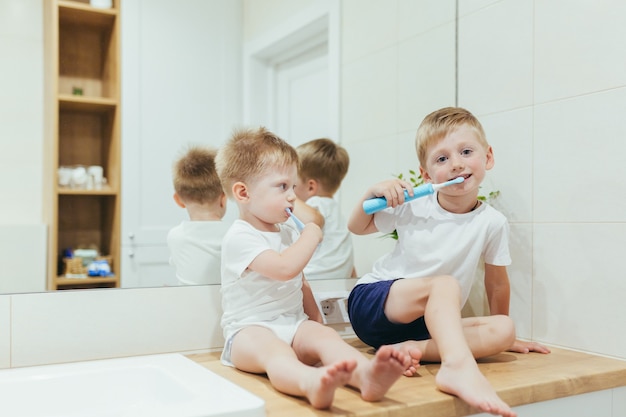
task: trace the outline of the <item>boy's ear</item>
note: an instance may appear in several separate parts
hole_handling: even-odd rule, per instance
[[[495,162],[493,150],[491,146],[490,145],[486,153],[486,169],[489,170],[494,167]]]
[[[317,195],[319,187],[319,184],[317,180],[313,179],[309,179],[307,182],[307,191],[310,197],[311,196]]]
[[[186,206],[182,200],[181,199],[179,195],[175,192],[173,196],[173,198],[177,205],[182,208],[186,208]]]
[[[233,184],[232,189],[234,199],[238,202],[247,202],[249,198],[248,190],[246,184],[242,182],[237,182]]]
[[[227,197],[225,193],[223,191],[221,195],[219,198],[219,204],[220,208],[225,208],[227,203]]]
[[[429,175],[426,170],[424,170],[420,165],[419,170],[420,170],[420,174],[425,183],[426,181],[427,183],[432,182],[432,178]]]

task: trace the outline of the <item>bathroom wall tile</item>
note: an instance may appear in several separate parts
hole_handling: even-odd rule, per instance
[[[341,38],[342,60],[344,64],[350,63],[355,60],[387,48],[397,42],[397,0],[370,0],[366,2],[359,0],[346,0],[342,1],[341,20],[342,33]]]
[[[13,336],[11,342],[13,367],[159,353],[200,350],[219,347],[223,345],[219,323],[221,312],[219,305],[219,286],[201,286],[141,289],[82,291],[14,295],[12,302],[12,320]]]
[[[532,330],[533,288],[533,257],[532,244],[533,232],[532,225],[528,224],[511,224],[510,248],[512,263],[507,269],[509,276],[511,290],[510,311],[510,315],[515,323],[518,337],[526,339],[530,339],[534,337]]]
[[[620,387],[612,390],[613,396],[613,411],[611,417],[617,417],[626,416],[626,387]]]
[[[573,2],[566,0],[534,1],[535,12],[535,100],[540,103],[581,94],[623,86],[626,82],[626,56],[619,40],[626,38],[626,3],[620,0],[604,0],[600,2]]]
[[[623,110],[626,106],[626,87],[542,105],[535,107],[534,124],[535,128],[533,157],[534,169],[534,220],[538,222],[626,222],[623,197],[626,193],[626,183],[623,179],[623,156],[626,152],[626,142],[620,139],[626,137],[626,120],[623,116]]]
[[[416,129],[427,114],[439,108],[454,105],[455,101],[455,27],[453,23],[447,23],[427,32],[411,38],[398,44],[398,69],[397,110],[398,126],[399,130]]]
[[[500,191],[500,195],[491,202],[494,207],[503,212],[511,223],[522,222],[530,222],[532,218],[533,186],[533,112],[532,107],[484,115],[477,115],[482,124],[488,141],[492,147],[494,153],[495,163],[494,167],[489,171],[480,191],[481,195],[487,195],[492,191]]]
[[[42,215],[43,145],[43,50],[43,39],[35,41],[13,35],[6,37],[0,36],[0,54],[3,58],[3,63],[0,67],[0,89],[3,98],[0,102],[0,187],[3,191],[4,201],[0,208],[0,216],[14,224],[31,224],[41,222]]]
[[[43,41],[43,10],[44,2],[37,0],[22,0],[18,1],[12,0],[0,0],[0,38],[6,36]],[[7,62],[3,60],[3,65]]]
[[[623,278],[623,259],[626,248],[626,225],[622,223],[612,224],[535,224],[533,232],[533,267],[535,278],[533,285],[533,336],[544,342],[576,349],[614,356],[626,359],[626,335],[623,331],[623,319],[626,315],[626,304],[622,301],[626,290],[626,282]]]
[[[461,17],[466,16],[466,15],[477,11],[484,8],[492,5],[507,0],[464,0],[457,2],[459,15]]]
[[[532,19],[533,3],[508,0],[500,2],[459,19],[458,70],[458,94],[459,104],[479,114],[499,111],[532,105]]]
[[[422,120],[422,116],[419,116],[415,121],[414,126],[406,130],[399,132],[395,140],[396,144],[396,163],[394,171],[390,173],[395,177],[400,174],[403,174],[406,180],[410,174],[408,170],[412,170],[419,174],[419,162],[417,156],[415,145],[415,138],[418,127]]]
[[[42,148],[43,129],[44,91],[43,78],[43,43],[25,39],[9,38],[9,42],[0,41],[0,54],[3,58],[3,63],[0,67],[0,88],[3,98],[0,102],[0,161],[27,162],[41,160],[41,154],[35,151]]]
[[[455,0],[423,0],[419,1],[411,0],[398,0],[398,40],[401,41],[418,34],[421,34],[439,26],[445,24],[453,24],[456,16],[456,4]]]
[[[11,360],[11,310],[10,312],[11,299],[11,295],[0,295],[0,369],[9,368]]]
[[[531,247],[532,239],[532,226],[528,224],[524,225],[511,225],[510,248],[512,263],[507,269],[510,282],[511,293],[509,314],[515,324],[517,337],[523,339],[532,339],[532,251]],[[464,317],[481,316],[489,315],[490,311],[484,284],[484,268],[480,267],[476,272],[475,278],[470,295],[462,311]]]
[[[352,211],[361,199],[368,188],[375,183],[392,178],[402,169],[398,163],[399,149],[403,149],[397,135],[391,135],[372,140],[344,144],[353,161],[358,159],[358,163],[351,163],[350,169],[342,184],[340,198],[340,202],[344,216],[349,217]],[[372,265],[375,260],[391,249],[395,241],[385,238],[380,233],[364,236],[353,235],[353,240],[357,272],[360,276],[371,270]]]
[[[2,268],[2,279],[0,279],[0,294],[5,294],[46,291],[46,266],[47,244],[47,224],[0,224],[0,264]]]
[[[342,76],[342,101],[341,105],[342,123],[342,143],[347,144],[354,141],[366,140],[397,133],[397,47],[391,47],[370,55],[343,67]]]

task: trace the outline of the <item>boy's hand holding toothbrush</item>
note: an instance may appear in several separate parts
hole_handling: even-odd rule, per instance
[[[323,235],[321,228],[314,222],[310,222],[305,224],[297,217],[293,213],[291,209],[285,209],[294,222],[297,228],[301,235],[307,234],[311,234],[313,236],[317,236],[318,240],[317,243],[321,242]]]
[[[375,213],[388,207],[395,207],[411,200],[431,194],[440,189],[454,184],[458,184],[464,181],[464,177],[457,177],[452,180],[438,184],[425,183],[413,189],[412,185],[405,181],[399,179],[386,181],[378,184],[371,188],[375,198],[368,198],[363,203],[363,209],[366,214],[370,215]]]
[[[406,196],[413,197],[413,187],[411,183],[400,179],[391,179],[372,185],[365,195],[369,194],[369,197],[366,197],[364,204],[365,205],[367,201],[380,201],[381,206],[384,202],[383,208],[390,207],[396,207],[404,203]]]

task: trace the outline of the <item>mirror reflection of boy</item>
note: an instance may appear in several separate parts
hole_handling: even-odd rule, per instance
[[[300,165],[295,190],[297,198],[306,204],[296,204],[294,212],[299,218],[309,219],[304,209],[308,206],[322,214],[323,222],[317,224],[322,228],[324,238],[304,270],[305,276],[310,280],[356,277],[356,271],[354,267],[354,259],[352,238],[340,209],[339,204],[334,197],[348,171],[349,165],[349,155],[345,149],[328,138],[319,138],[300,145],[296,148],[298,153]]]
[[[189,219],[183,221],[168,232],[167,241],[170,252],[170,264],[175,267],[179,285],[220,284],[221,252],[221,241],[229,225],[222,220],[226,211],[227,200],[215,168],[216,149],[192,145],[175,163],[173,169],[174,200],[176,204],[187,211]]]

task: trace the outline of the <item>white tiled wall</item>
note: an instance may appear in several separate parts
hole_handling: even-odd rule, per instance
[[[11,319],[10,310],[11,296],[7,295],[0,295],[0,369],[6,368],[10,367],[10,357],[11,349],[10,345],[11,329]]]
[[[511,222],[514,263],[510,269],[513,293],[512,314],[525,331],[522,335],[552,344],[626,358],[626,335],[620,331],[626,311],[621,298],[626,292],[621,257],[626,249],[624,198],[626,187],[621,160],[626,148],[626,119],[622,116],[626,103],[626,79],[623,43],[615,40],[625,38],[626,5],[617,0],[605,0],[593,3],[558,0],[550,2],[504,0],[496,2],[460,1],[459,42],[459,104],[473,110],[483,121],[496,155],[496,166],[489,176],[489,182],[503,193],[498,203]]]
[[[83,291],[67,291],[0,296],[0,367],[17,367],[147,354],[214,349],[224,345],[219,322],[221,314],[219,286],[192,286],[163,288]]]
[[[484,193],[497,189],[502,193],[494,205],[506,214],[511,224],[513,263],[509,269],[512,286],[511,313],[516,322],[519,335],[552,344],[626,358],[626,333],[621,331],[626,305],[621,300],[626,293],[622,257],[626,251],[625,207],[626,184],[622,158],[626,153],[626,71],[625,37],[626,4],[618,0],[591,2],[511,0],[415,1],[352,0],[342,2],[342,141],[353,157],[351,168],[342,188],[342,202],[347,216],[367,185],[418,166],[412,145],[415,129],[427,113],[442,106],[455,104],[455,70],[458,75],[458,104],[471,110],[481,119],[494,150],[496,163],[484,184]],[[377,257],[388,249],[389,243],[377,236],[355,238],[358,272],[366,272]],[[454,67],[454,15],[458,3],[458,63]]]
[[[43,62],[43,2],[39,0],[0,0],[0,55],[2,63],[0,69],[0,186],[2,192],[2,204],[0,204],[0,224],[40,224],[42,216],[43,145],[43,97],[44,93]]]

